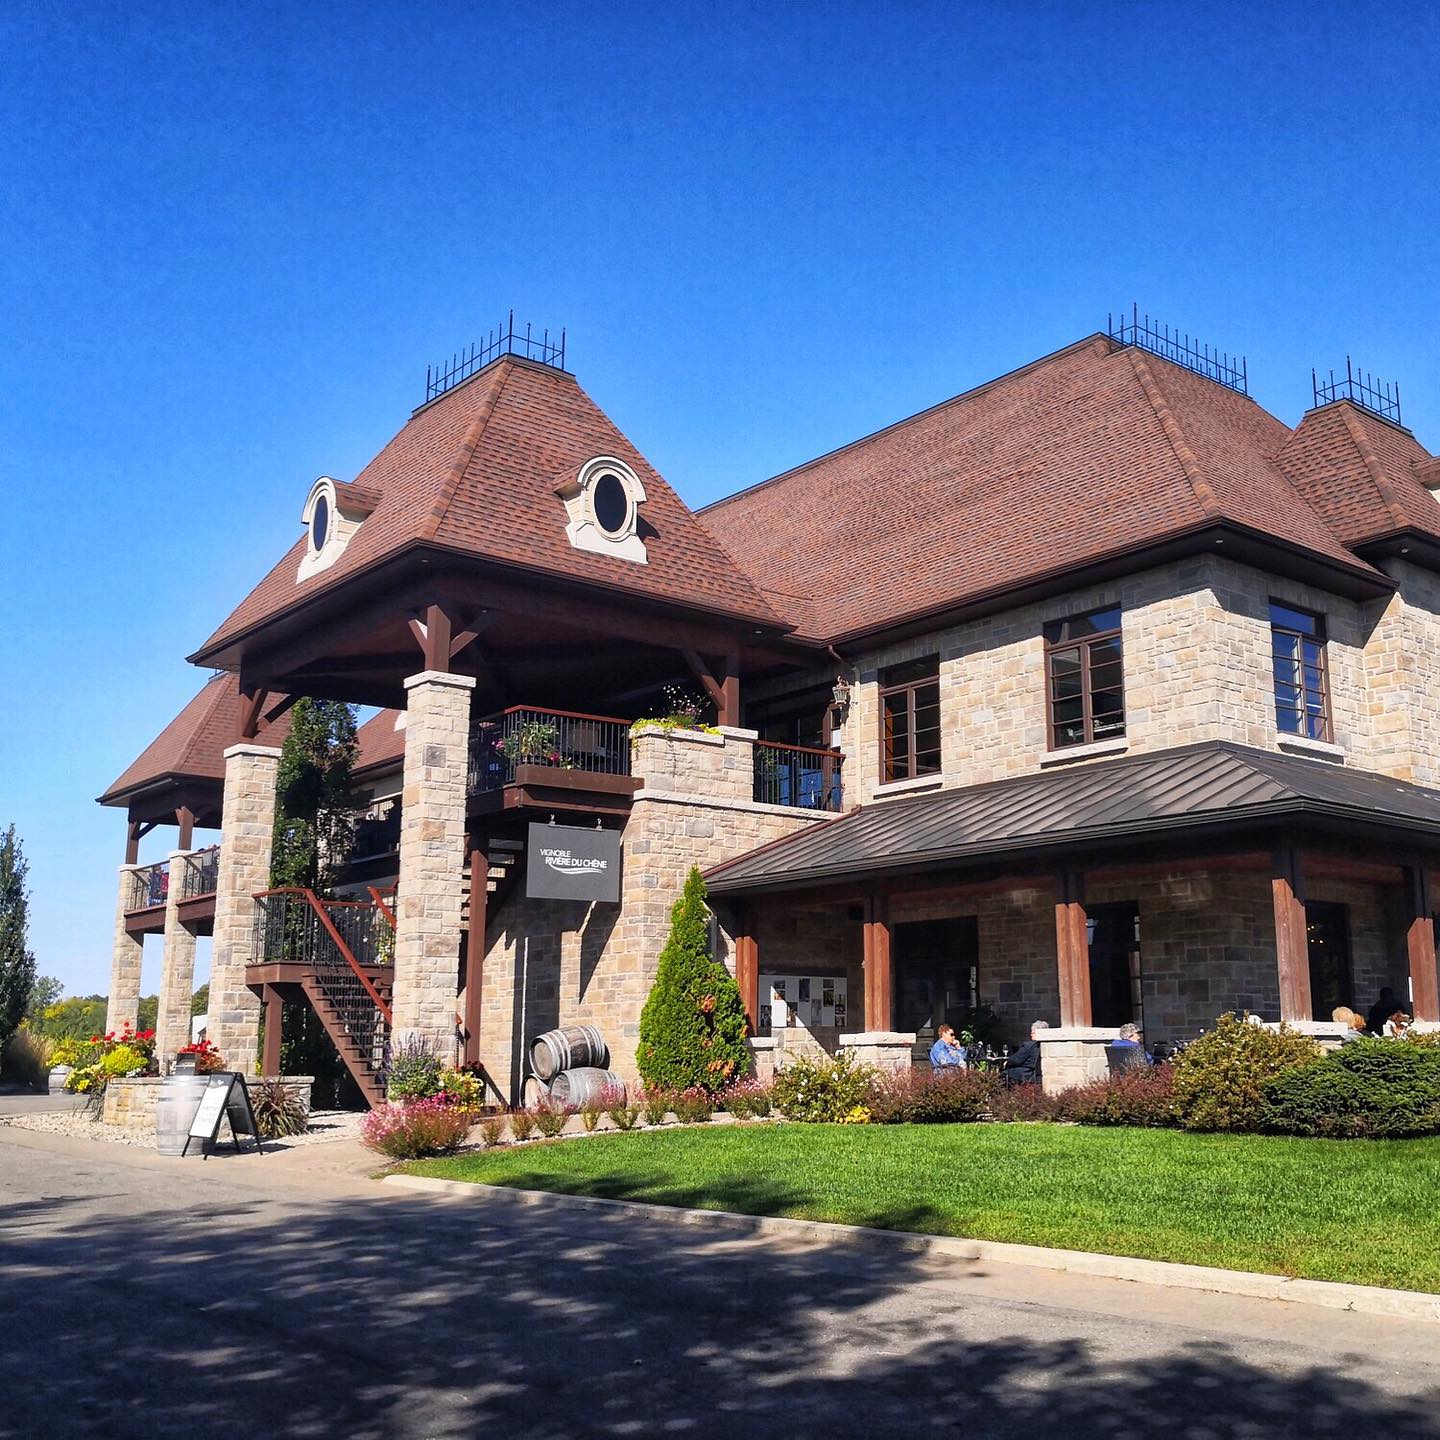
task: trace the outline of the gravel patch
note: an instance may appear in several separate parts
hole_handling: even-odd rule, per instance
[[[131,1132],[116,1126],[111,1126],[78,1112],[58,1113],[53,1112],[0,1116],[0,1125],[96,1141],[125,1144],[139,1148],[153,1149],[156,1141],[153,1134]],[[266,1149],[283,1150],[358,1138],[363,1113],[351,1111],[316,1111],[311,1114],[309,1131],[301,1135],[265,1142]],[[221,1142],[229,1142],[228,1126],[222,1126]]]

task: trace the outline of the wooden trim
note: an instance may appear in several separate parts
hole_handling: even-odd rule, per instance
[[[1304,901],[1304,879],[1301,855],[1295,844],[1284,844],[1276,852],[1273,860],[1272,887],[1281,1020],[1310,1021],[1313,1010],[1309,970],[1308,935]]]
[[[1440,1021],[1440,979],[1437,975],[1437,949],[1428,874],[1424,863],[1417,858],[1405,871],[1408,918],[1406,941],[1411,983],[1411,996],[1414,1018],[1423,1021]]]
[[[255,739],[258,733],[262,711],[270,692],[267,688],[262,687],[249,691],[241,691],[244,702],[239,722],[239,740],[244,741]]]
[[[127,820],[125,855],[124,864],[133,865],[137,863],[139,842],[142,834],[141,822],[134,820]]]
[[[525,713],[573,719],[598,723],[615,724],[628,727],[634,722],[620,717],[599,715],[556,708],[530,705],[511,705],[502,710],[493,712],[480,718],[480,723],[496,722],[512,714]]]
[[[742,903],[734,907],[736,934],[734,943],[735,972],[751,1035],[758,1033],[759,1023],[759,988],[758,945],[752,930],[750,907]]]
[[[879,686],[877,707],[878,713],[881,784],[943,774],[943,755],[936,769],[922,772],[918,769],[917,694],[921,688],[935,687],[939,735],[943,743],[943,703],[939,680],[939,654],[919,658],[924,661],[934,660],[934,673],[914,680]],[[907,769],[902,775],[891,770],[892,732],[887,729],[886,699],[903,693],[909,696],[906,711]],[[920,661],[905,662],[914,665]]]
[[[1088,931],[1084,897],[1084,877],[1081,872],[1066,870],[1057,874],[1055,912],[1061,1026],[1090,1026],[1093,1022],[1089,961]]]
[[[283,1032],[283,1007],[280,995],[270,983],[264,983],[262,989],[265,1030],[262,1060],[262,1075],[275,1076],[281,1073],[281,1056]]]
[[[187,851],[191,849],[193,844],[194,812],[187,806],[182,805],[176,808],[175,816],[178,828],[177,849]]]
[[[586,792],[598,794],[632,796],[643,783],[641,777],[597,771],[569,770],[556,766],[516,764],[513,782],[506,789],[516,786]]]
[[[868,1031],[888,1031],[893,1023],[892,954],[892,936],[885,896],[873,893],[865,899],[863,959],[864,991],[864,1028]]]
[[[1271,692],[1277,727],[1281,734],[1294,734],[1333,744],[1333,723],[1331,689],[1328,660],[1328,624],[1324,614],[1270,595],[1266,607],[1277,606],[1309,617],[1316,622],[1316,634],[1311,636],[1270,619],[1271,649]],[[1297,659],[1300,675],[1299,716],[1303,726],[1299,731],[1290,732],[1279,728],[1279,700],[1274,676],[1275,638],[1277,634],[1293,636],[1297,643]],[[1319,696],[1321,703],[1322,733],[1313,737],[1308,734],[1309,692],[1305,682],[1304,645],[1307,639],[1316,642],[1319,652]]]
[[[469,912],[466,942],[465,993],[463,1029],[464,1033],[464,1062],[473,1065],[479,1063],[482,1019],[483,977],[486,943],[489,869],[486,851],[472,841],[470,853]]]
[[[1116,640],[1120,641],[1121,663],[1120,689],[1121,701],[1121,729],[1113,736],[1099,737],[1105,739],[1118,739],[1126,735],[1125,716],[1125,688],[1123,632],[1121,627],[1071,640],[1051,640],[1047,632],[1044,639],[1047,752],[1062,752],[1074,745],[1095,743],[1092,691],[1090,648],[1102,642]],[[1058,743],[1054,712],[1055,706],[1053,659],[1055,652],[1079,648],[1082,710],[1082,740]],[[1068,619],[1081,619],[1105,610],[1123,608],[1118,604],[1099,607],[1059,621],[1050,622],[1044,627],[1046,631],[1064,624]]]

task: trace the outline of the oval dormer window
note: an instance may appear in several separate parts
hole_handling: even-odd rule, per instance
[[[316,500],[312,513],[310,528],[311,551],[317,554],[323,550],[328,536],[330,516],[328,500],[323,495]]]
[[[610,536],[619,536],[626,530],[630,509],[630,496],[622,480],[616,474],[606,471],[594,483],[592,498],[595,519],[599,530]]]

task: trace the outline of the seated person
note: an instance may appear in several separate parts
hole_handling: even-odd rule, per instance
[[[1366,1021],[1364,1016],[1357,1013],[1347,1006],[1338,1006],[1332,1012],[1332,1022],[1346,1027],[1345,1032],[1339,1040],[1342,1045],[1364,1038],[1366,1033]]]
[[[1041,1055],[1039,1041],[1040,1034],[1049,1028],[1048,1022],[1039,1019],[1031,1026],[1029,1041],[1016,1049],[1005,1061],[1002,1077],[1006,1085],[1032,1084],[1039,1083],[1041,1078]]]
[[[1385,1021],[1382,1032],[1386,1038],[1400,1038],[1407,1034],[1411,1025],[1411,1018],[1405,1010],[1397,1008]]]
[[[1365,1026],[1371,1035],[1383,1035],[1385,1025],[1397,1011],[1403,1008],[1392,987],[1386,986],[1381,989],[1377,1000],[1367,1013]]]
[[[965,1067],[966,1059],[966,1051],[960,1043],[952,1026],[943,1022],[937,1029],[937,1038],[930,1050],[929,1057],[932,1068],[936,1070]]]
[[[1143,1047],[1138,1026],[1131,1021],[1119,1027],[1117,1038],[1106,1047],[1111,1070],[1117,1071],[1153,1064],[1153,1059]]]

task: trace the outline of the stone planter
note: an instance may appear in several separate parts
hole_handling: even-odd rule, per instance
[[[52,1096],[65,1093],[65,1085],[73,1067],[66,1065],[57,1065],[50,1070],[48,1080],[48,1093]]]

